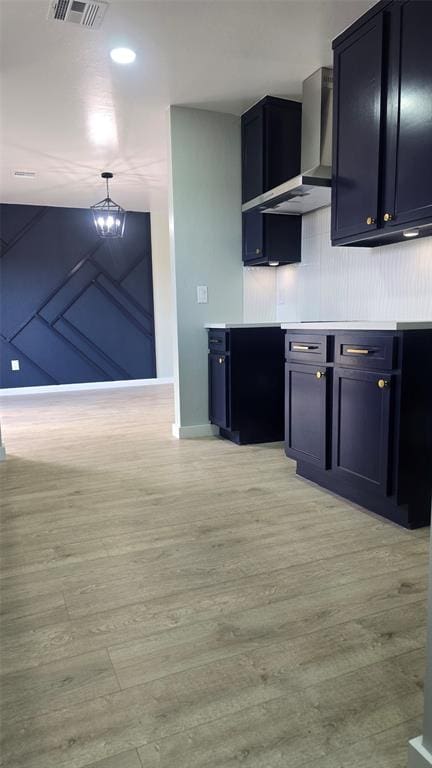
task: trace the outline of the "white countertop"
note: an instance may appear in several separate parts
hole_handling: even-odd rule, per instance
[[[207,329],[226,329],[249,328],[279,327],[281,327],[281,322],[262,322],[260,323],[205,323],[204,327]]]
[[[289,330],[320,330],[324,331],[329,330],[396,330],[411,330],[432,329],[432,321],[415,321],[411,322],[405,321],[338,321],[336,322],[306,322],[282,323],[281,328]]]

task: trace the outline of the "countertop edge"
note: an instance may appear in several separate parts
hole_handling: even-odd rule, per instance
[[[257,323],[205,323],[204,326],[205,329],[226,329],[249,328],[261,328],[272,327],[281,328],[281,322],[259,322]]]
[[[327,322],[282,323],[281,328],[285,330],[316,330],[327,331],[338,330],[342,331],[351,330],[367,331],[374,330],[423,330],[432,329],[432,321],[420,321],[416,322],[404,321],[368,321],[362,322],[356,321],[348,322]]]

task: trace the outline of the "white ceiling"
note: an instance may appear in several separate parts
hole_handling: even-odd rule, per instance
[[[111,188],[113,198],[130,210],[152,210],[166,205],[167,169],[167,107],[173,103],[239,114],[265,93],[300,97],[302,80],[321,65],[331,65],[331,39],[373,4],[374,0],[211,0],[175,1],[112,0],[100,30],[47,20],[48,0],[0,0],[1,26],[2,92],[1,200],[7,202],[79,206],[85,207],[105,196],[99,173],[110,169],[117,175]],[[111,63],[108,51],[116,45],[127,45],[138,52],[135,64],[124,67]],[[37,171],[35,180],[15,179],[12,174],[13,169]]]

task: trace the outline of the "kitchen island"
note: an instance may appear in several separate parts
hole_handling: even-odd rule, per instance
[[[432,476],[432,322],[419,323],[390,321],[374,322],[283,323],[285,334],[285,449],[287,456],[297,461],[297,474],[408,528],[428,525],[430,520]]]

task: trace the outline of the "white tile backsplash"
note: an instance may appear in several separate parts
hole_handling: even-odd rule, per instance
[[[432,238],[374,248],[358,248],[332,247],[330,241],[330,207],[302,217],[302,264],[276,268],[245,268],[244,291],[245,322],[269,320],[291,321],[306,320],[432,320]]]
[[[276,312],[277,296],[276,292],[277,280],[277,268],[273,267],[245,267],[243,271],[243,322],[270,322],[276,320]]]

